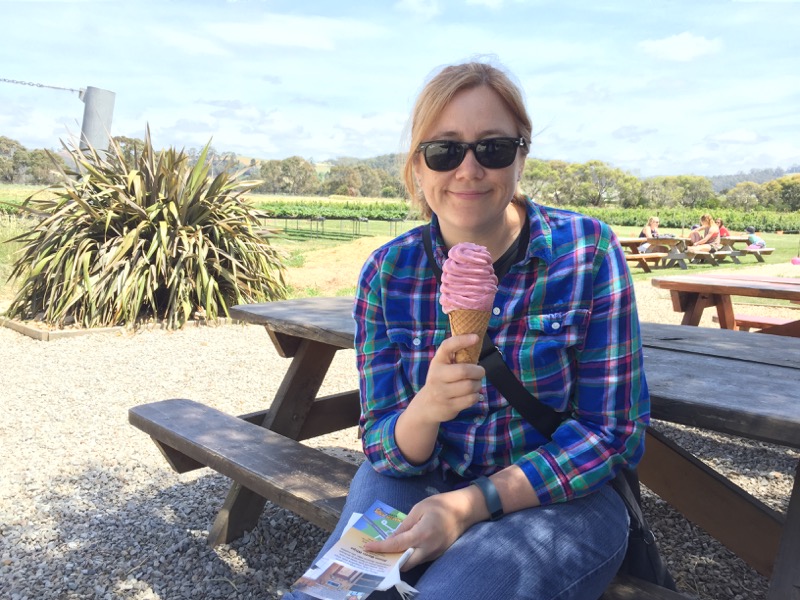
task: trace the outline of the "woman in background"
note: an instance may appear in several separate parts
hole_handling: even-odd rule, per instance
[[[691,253],[702,252],[716,252],[721,246],[719,239],[720,237],[720,230],[716,223],[710,214],[705,214],[701,216],[699,228],[692,231],[690,235],[690,239],[691,245],[686,250]]]
[[[655,216],[651,216],[648,220],[647,224],[644,226],[639,235],[640,238],[646,238],[651,239],[659,237],[658,227],[660,223],[659,217]],[[660,245],[653,245],[649,242],[644,242],[639,247],[639,252],[644,253],[649,252],[653,253],[658,252],[668,252],[668,247]]]

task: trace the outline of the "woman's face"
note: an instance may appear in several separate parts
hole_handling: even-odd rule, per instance
[[[421,153],[417,153],[414,164],[414,173],[431,209],[438,217],[445,239],[460,241],[488,237],[497,226],[502,226],[504,214],[516,190],[517,183],[524,167],[525,155],[518,150],[516,159],[509,167],[489,170],[478,163],[472,150],[468,150],[462,163],[452,171],[438,172],[428,168]],[[424,141],[445,140],[469,142],[496,137],[519,137],[519,132],[512,114],[497,94],[486,85],[457,93],[425,136]]]

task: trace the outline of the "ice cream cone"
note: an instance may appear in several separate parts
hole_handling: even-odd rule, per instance
[[[476,333],[480,340],[475,344],[467,348],[457,351],[455,358],[457,363],[468,363],[477,364],[479,359],[482,345],[482,341],[488,326],[492,311],[462,309],[452,310],[448,315],[453,335],[458,335],[470,333]]]

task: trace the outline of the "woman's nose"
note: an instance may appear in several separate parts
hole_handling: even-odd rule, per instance
[[[477,160],[473,149],[468,148],[462,162],[457,169],[456,176],[473,178],[483,175],[483,168]]]

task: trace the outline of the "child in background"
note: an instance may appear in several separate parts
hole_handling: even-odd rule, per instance
[[[756,250],[761,249],[766,247],[766,242],[760,237],[755,234],[755,228],[752,226],[748,226],[745,231],[748,235],[748,242],[749,244],[747,248],[750,250]]]

